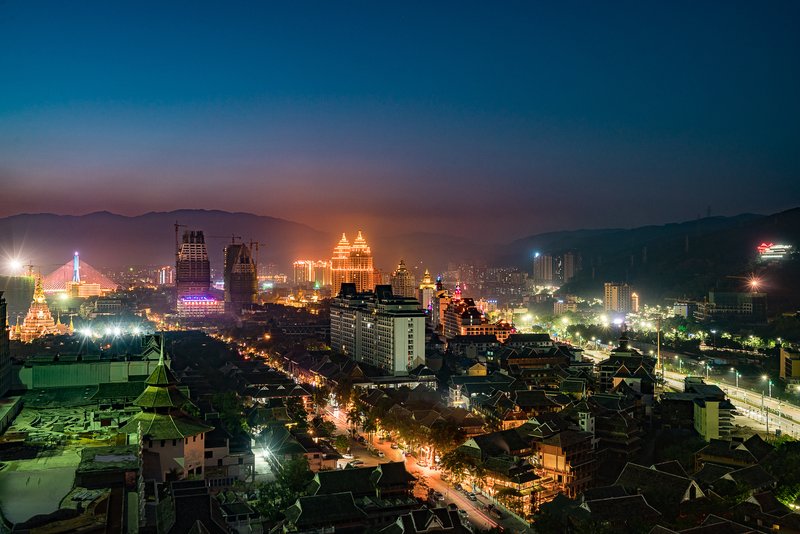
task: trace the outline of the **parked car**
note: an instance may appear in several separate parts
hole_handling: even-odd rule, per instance
[[[399,445],[396,443],[392,443],[390,448],[396,450],[399,449]]]
[[[349,453],[345,453],[341,456],[345,459],[352,459],[354,458],[353,454]]]
[[[477,497],[475,493],[474,492],[471,492],[467,493],[467,498],[472,501],[477,501]]]
[[[467,519],[468,517],[468,513],[466,510],[462,509],[458,509],[458,513],[461,518],[463,519]]]
[[[382,451],[377,451],[377,455],[379,458],[383,458],[385,457],[385,453]]]
[[[455,490],[461,492],[465,491],[464,490],[463,486],[459,483],[457,483],[454,487]]]
[[[349,462],[348,465],[355,467],[359,466],[364,465],[364,462],[360,460],[353,460]]]
[[[501,519],[505,516],[504,515],[497,507],[493,507],[490,511],[490,515],[497,519]]]
[[[438,501],[442,501],[444,500],[444,496],[441,492],[437,491],[436,490],[433,494],[434,499]]]

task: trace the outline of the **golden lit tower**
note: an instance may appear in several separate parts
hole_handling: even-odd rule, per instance
[[[374,290],[375,284],[374,276],[375,272],[371,250],[363,236],[360,229],[351,247],[350,254],[350,266],[351,280],[356,286],[357,291],[362,292]]]
[[[351,246],[344,232],[340,241],[334,249],[331,264],[332,290],[333,294],[337,294],[340,290],[342,283],[347,283],[350,281],[349,272],[350,254]]]
[[[424,309],[429,309],[437,289],[434,281],[428,269],[426,269],[418,289],[418,293],[417,297],[423,308]]]

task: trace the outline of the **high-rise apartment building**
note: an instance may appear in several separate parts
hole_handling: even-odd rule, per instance
[[[534,257],[533,267],[534,279],[534,283],[541,285],[550,285],[554,281],[553,272],[553,257],[548,254],[544,254],[536,253]]]
[[[11,366],[9,342],[9,335],[7,326],[7,306],[3,291],[0,291],[0,397],[4,396],[10,388],[11,384]]]
[[[208,293],[211,284],[210,275],[210,263],[208,257],[203,231],[186,231],[183,235],[182,242],[177,252],[176,265],[176,282],[178,299],[188,296],[204,295]]]
[[[391,275],[391,285],[394,294],[405,297],[416,298],[416,282],[413,274],[407,268],[402,258],[397,268]]]
[[[563,269],[563,282],[569,282],[575,275],[579,269],[578,262],[578,258],[574,252],[569,252],[565,253],[564,252],[562,265]]]
[[[238,314],[246,307],[256,302],[258,288],[257,284],[256,265],[249,247],[242,243],[232,243],[225,247],[224,254],[224,290],[226,311]]]
[[[604,309],[606,312],[625,313],[633,311],[632,288],[626,283],[606,282],[604,285]],[[638,305],[638,296],[637,298],[637,307]]]
[[[322,260],[296,260],[293,265],[293,282],[296,287],[314,287],[319,288],[331,285],[331,262]]]
[[[339,292],[342,283],[355,283],[358,292],[372,291],[375,287],[375,270],[371,250],[363,236],[360,230],[352,244],[348,241],[345,234],[334,249],[331,265],[333,292]]]
[[[330,306],[331,346],[357,361],[366,363],[397,375],[403,375],[415,367],[425,362],[425,315],[416,299],[394,295],[390,285],[377,285],[374,292],[358,292],[355,283],[344,283]]]

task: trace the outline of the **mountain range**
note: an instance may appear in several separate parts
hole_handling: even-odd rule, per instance
[[[556,255],[573,250],[581,259],[582,269],[564,290],[582,293],[599,293],[605,280],[629,281],[643,293],[654,297],[692,295],[701,295],[721,277],[739,274],[754,267],[755,247],[764,240],[800,245],[800,207],[771,215],[744,214],[731,217],[709,217],[686,222],[626,229],[591,229],[543,233],[506,243],[484,244],[468,239],[433,233],[399,233],[392,235],[365,235],[375,255],[377,267],[391,271],[402,257],[417,272],[427,268],[436,273],[460,262],[471,261],[481,264],[515,266],[530,273],[534,252]],[[167,264],[174,262],[175,222],[205,231],[212,267],[221,268],[223,247],[235,236],[261,243],[258,256],[261,263],[272,263],[286,273],[294,259],[328,259],[343,230],[353,239],[357,228],[318,230],[302,224],[272,217],[212,210],[179,210],[168,212],[154,212],[132,217],[103,212],[77,216],[46,214],[21,214],[0,219],[0,250],[25,262],[30,261],[46,273],[69,260],[76,249],[83,259],[96,267]]]

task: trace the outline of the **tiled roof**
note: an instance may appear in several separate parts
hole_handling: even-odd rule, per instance
[[[143,436],[152,439],[181,439],[210,431],[213,427],[209,426],[198,420],[183,414],[161,414],[146,412],[142,412],[129,419],[119,431],[124,434],[130,434],[137,433],[140,427]]]
[[[348,492],[335,493],[301,497],[290,507],[283,512],[288,521],[300,529],[309,528],[319,525],[335,525],[339,523],[346,523],[362,521],[366,521],[366,514],[356,506],[352,493]]]

